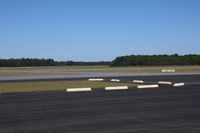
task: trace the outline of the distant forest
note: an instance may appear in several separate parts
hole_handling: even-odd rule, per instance
[[[18,67],[35,66],[66,66],[79,65],[83,66],[90,65],[110,65],[111,62],[103,62],[105,61],[99,62],[82,62],[66,61],[55,61],[52,59],[38,59],[34,58],[36,59],[28,58],[23,58],[19,59],[0,59],[0,67]]]
[[[0,59],[0,67],[17,67],[36,66],[73,66],[78,65],[82,66],[95,65],[101,65],[120,66],[157,66],[176,65],[200,65],[200,55],[192,54],[186,55],[182,55],[174,54],[172,55],[136,55],[124,56],[118,57],[111,62],[107,62],[103,61],[99,62],[75,62],[70,60],[68,61],[55,61],[52,59],[44,59],[30,58],[12,59],[14,58],[8,59]]]
[[[118,57],[114,60],[112,61],[111,66],[157,66],[174,65],[200,65],[200,55],[192,54],[186,55],[182,55],[175,54],[171,55],[136,55],[124,56]]]

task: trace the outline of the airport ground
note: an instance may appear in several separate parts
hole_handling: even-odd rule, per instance
[[[151,73],[144,75],[142,74],[134,76],[109,76],[103,77],[107,82],[112,78],[117,78],[124,84],[131,84],[133,79],[138,79],[142,80],[147,84],[154,84],[161,80],[162,81],[171,81],[172,83],[183,82],[186,84],[180,87],[174,87],[171,85],[159,85],[159,88],[154,88],[138,89],[135,87],[131,87],[127,90],[118,90],[108,91],[101,88],[95,89],[90,92],[77,92],[69,93],[64,90],[43,92],[21,93],[4,93],[0,94],[0,133],[67,133],[65,132],[74,133],[131,133],[135,132],[140,133],[161,133],[159,132],[166,133],[200,133],[200,74],[198,72],[191,74],[187,73],[175,74],[173,73],[164,75],[159,73],[155,75]],[[17,83],[21,82],[25,83],[36,82],[43,82],[80,81],[84,81],[88,79],[88,77],[71,78],[55,78],[34,79],[2,80],[0,84],[5,83]]]
[[[64,91],[37,92],[31,93],[20,93],[0,94],[0,132],[5,133],[52,133],[57,132],[62,133],[66,132],[75,133],[79,132],[88,133],[117,133],[148,132],[161,133],[159,132],[168,133],[189,133],[187,132],[196,133],[200,132],[200,89],[200,75],[188,75],[182,76],[175,75],[177,76],[161,76],[127,77],[118,77],[122,82],[126,82],[136,78],[142,79],[147,83],[154,83],[161,80],[176,82],[185,82],[185,86],[179,87],[173,87],[170,85],[163,85],[158,88],[148,88],[144,89],[130,88],[127,90],[106,91],[102,89],[97,89],[90,92],[80,92],[68,93]]]
[[[99,66],[54,66],[50,67],[14,67],[10,68],[6,67],[0,68],[0,82],[4,82],[9,81],[7,82],[16,81],[56,81],[64,79],[80,79],[84,78],[103,77],[109,77],[140,76],[149,76],[170,75],[195,75],[200,74],[200,66],[162,66],[164,67],[158,66],[134,67],[119,67]],[[164,69],[175,69],[175,73],[162,73],[161,70]]]

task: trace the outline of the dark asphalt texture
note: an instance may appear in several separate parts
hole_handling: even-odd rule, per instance
[[[137,79],[142,79],[147,82],[151,83],[159,80],[172,81],[172,82],[183,81],[187,82],[185,86],[175,88],[170,85],[163,85],[158,88],[139,89],[133,88],[127,90],[108,91],[102,90],[95,90],[91,92],[79,92],[67,93],[63,91],[53,92],[22,93],[18,94],[0,94],[0,133],[134,133],[132,132],[141,133],[200,133],[200,75],[194,76],[169,76],[137,77]],[[124,82],[128,82],[136,78],[134,77],[118,77]]]

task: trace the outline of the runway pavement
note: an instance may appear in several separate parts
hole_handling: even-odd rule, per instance
[[[0,76],[0,82],[11,82],[20,81],[18,82],[25,81],[53,81],[68,79],[72,79],[72,78],[76,79],[85,78],[106,77],[121,77],[130,76],[128,77],[137,76],[159,76],[178,75],[200,75],[200,72],[196,71],[195,73],[195,70],[200,68],[199,66],[194,66],[196,67],[147,67],[141,68],[143,67],[137,68],[138,67],[134,68],[108,68],[88,69],[63,69],[43,70],[0,70],[0,73],[3,72],[11,73],[16,72],[35,73],[46,73],[51,74],[52,72],[52,75],[41,75],[21,76]],[[159,70],[164,69],[193,69],[193,72],[186,72],[166,73],[158,72],[156,73],[142,73],[118,72],[109,72],[111,70],[136,70],[153,70],[155,69]],[[107,72],[101,72],[101,70],[106,70]],[[100,71],[98,72],[91,72],[93,71]],[[58,75],[53,75],[56,73]]]
[[[177,77],[191,76],[195,76],[193,77],[200,75],[200,72],[192,72],[188,73],[86,73],[82,75],[58,75],[34,76],[18,76],[4,77],[0,77],[0,83],[7,82],[30,82],[47,81],[61,81],[80,80],[84,80],[90,78],[103,78],[107,79],[112,78],[121,78],[121,76],[124,80],[126,78],[139,77],[137,78],[144,77],[169,77],[173,76],[174,77],[179,76]]]
[[[95,90],[91,92],[80,92],[68,93],[63,91],[53,92],[22,93],[18,94],[0,94],[0,133],[131,133],[135,132],[140,133],[200,133],[200,75],[189,75],[185,76],[156,76],[134,77],[118,77],[124,82],[130,82],[133,78],[142,79],[149,84],[161,80],[176,82],[182,81],[187,83],[186,85],[181,87],[173,87],[169,85],[163,85],[158,88],[144,89],[140,89],[132,88],[128,90],[107,91],[103,90]]]
[[[33,78],[12,79],[5,79],[1,80],[0,78],[0,83],[18,82],[37,82],[54,81],[68,81],[83,80],[87,80],[90,78],[104,78],[106,82],[107,81],[110,81],[110,79],[120,79],[121,82],[126,82],[130,83],[131,82],[135,79],[140,79],[145,81],[145,83],[157,83],[157,81],[162,80],[173,80],[173,82],[184,82],[188,83],[192,82],[194,84],[200,84],[200,74],[196,73],[192,74],[184,73],[180,74],[180,75],[176,73],[177,74],[171,73],[166,73],[168,74],[158,75],[150,74],[146,74],[142,75],[142,74],[131,76],[123,76],[125,75],[120,76],[112,75],[108,75],[104,77],[103,76],[85,77],[76,77],[78,78],[72,77],[59,77],[43,78],[39,78],[31,79]]]

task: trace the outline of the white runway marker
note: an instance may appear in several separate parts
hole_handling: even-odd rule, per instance
[[[143,80],[133,80],[134,83],[144,83]]]
[[[171,85],[172,83],[168,81],[158,81],[158,84],[166,84]]]
[[[175,71],[175,69],[162,69],[161,72],[166,73],[174,73]]]
[[[137,88],[156,88],[160,87],[156,84],[154,85],[138,85]]]
[[[90,81],[103,81],[105,79],[87,79]]]
[[[111,82],[120,82],[120,80],[118,79],[111,79]]]
[[[172,86],[176,87],[180,86],[184,86],[184,85],[183,81],[182,83],[176,83]]]
[[[114,87],[105,87],[105,90],[127,90],[128,88],[128,86],[118,86]]]
[[[91,88],[67,88],[66,91],[69,92],[73,92],[86,91],[91,91]]]

